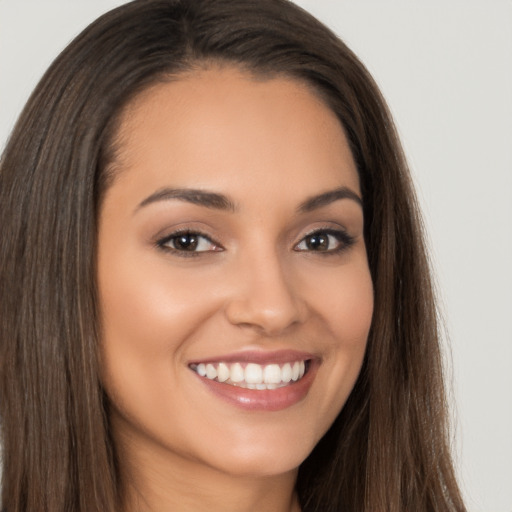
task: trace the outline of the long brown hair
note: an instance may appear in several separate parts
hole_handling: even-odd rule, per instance
[[[103,191],[115,177],[116,130],[121,111],[132,98],[149,85],[210,62],[227,62],[267,78],[279,74],[296,78],[312,87],[338,116],[346,132],[359,173],[364,202],[365,235],[375,294],[375,310],[365,361],[356,385],[335,423],[300,468],[297,488],[303,511],[465,511],[454,476],[446,428],[447,417],[434,297],[418,208],[404,159],[389,112],[372,78],[351,51],[334,34],[307,13],[287,0],[137,0],[103,15],[72,42],[47,71],[28,102],[7,144],[0,166],[0,287],[2,295],[0,306],[0,407],[3,442],[3,505],[11,512],[103,512],[118,509],[120,501],[116,455],[109,431],[108,402],[99,383],[96,254],[97,214]]]

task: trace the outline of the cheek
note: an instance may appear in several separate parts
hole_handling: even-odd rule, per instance
[[[330,280],[326,279],[323,293],[315,296],[318,319],[323,325],[327,343],[325,349],[324,369],[322,385],[322,394],[319,398],[319,408],[325,413],[318,415],[323,418],[323,431],[327,430],[341,410],[352,390],[360,371],[366,351],[367,341],[373,314],[373,286],[369,270],[365,261],[361,259],[361,264],[347,269],[341,268],[337,279],[333,272]]]
[[[124,348],[128,349],[127,343],[133,340],[133,348],[139,347],[142,353],[150,357],[158,352],[168,352],[171,348],[175,350],[180,349],[180,339],[184,338],[198,326],[198,319],[208,315],[208,308],[213,307],[211,296],[199,293],[201,285],[204,289],[203,277],[200,272],[187,274],[179,271],[172,271],[164,258],[130,258],[128,253],[118,260],[119,264],[110,269],[102,268],[100,259],[100,300],[104,339],[110,344],[116,339],[124,343]]]
[[[166,391],[163,383],[169,382],[170,375],[178,375],[183,372],[187,342],[200,327],[215,306],[213,297],[197,292],[203,277],[200,271],[194,274],[171,270],[166,257],[155,258],[151,251],[132,250],[128,243],[125,247],[118,240],[118,244],[104,243],[99,258],[99,287],[102,336],[101,354],[102,370],[102,380],[108,394],[118,404],[134,397],[140,397],[140,403],[154,403],[154,410],[160,410],[159,400],[165,400],[160,395]]]
[[[214,297],[197,291],[203,276],[192,277],[182,272],[171,272],[165,258],[156,259],[131,258],[128,250],[115,266],[108,268],[100,262],[99,271],[102,336],[101,355],[102,383],[112,405],[117,432],[140,432],[148,439],[157,439],[164,445],[171,441],[178,446],[186,444],[176,420],[175,411],[181,411],[180,421],[186,425],[199,424],[200,417],[189,420],[186,411],[190,410],[184,375],[189,372],[185,363],[187,354],[194,342],[195,334],[202,328],[216,306]]]
[[[323,322],[332,335],[331,340],[334,348],[360,351],[364,351],[372,319],[374,302],[373,293],[373,285],[366,259],[365,254],[361,248],[361,256],[352,260],[349,264],[332,269],[328,269],[312,274],[307,285],[310,304],[312,309]]]
[[[372,320],[374,303],[373,296],[373,286],[369,270],[366,265],[362,265],[344,277],[341,285],[330,288],[331,296],[325,299],[326,304],[330,305],[330,315],[331,321],[329,325],[333,335],[334,344],[332,350],[337,354],[333,360],[340,364],[346,365],[349,380],[351,376],[354,384],[360,369],[366,350],[368,336]]]
[[[356,272],[345,280],[343,285],[332,292],[337,295],[337,300],[332,299],[332,304],[337,304],[339,313],[336,321],[335,328],[339,336],[349,348],[350,347],[359,352],[365,351],[368,334],[372,320],[374,303],[373,294],[373,285],[368,268],[363,268]]]

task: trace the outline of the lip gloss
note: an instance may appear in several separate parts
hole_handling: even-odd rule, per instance
[[[285,409],[292,406],[301,401],[305,398],[314,380],[319,366],[317,360],[309,360],[308,370],[302,378],[296,381],[275,389],[266,389],[262,390],[252,389],[225,383],[203,377],[195,373],[196,377],[215,395],[221,399],[237,407],[248,410],[255,411],[277,411]]]

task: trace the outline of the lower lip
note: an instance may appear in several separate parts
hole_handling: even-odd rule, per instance
[[[197,377],[209,388],[209,390],[220,398],[240,408],[253,411],[277,411],[285,409],[298,403],[304,399],[309,391],[315,377],[318,365],[311,361],[307,372],[299,381],[276,389],[260,390],[254,390],[222,383],[200,376],[194,372]]]

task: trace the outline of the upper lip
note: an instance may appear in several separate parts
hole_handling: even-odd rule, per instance
[[[196,364],[221,363],[219,362],[232,363],[238,362],[245,363],[254,363],[262,365],[275,363],[280,364],[304,360],[310,360],[316,358],[313,354],[307,352],[292,350],[262,351],[249,350],[225,354],[217,356],[192,360],[188,364]]]

